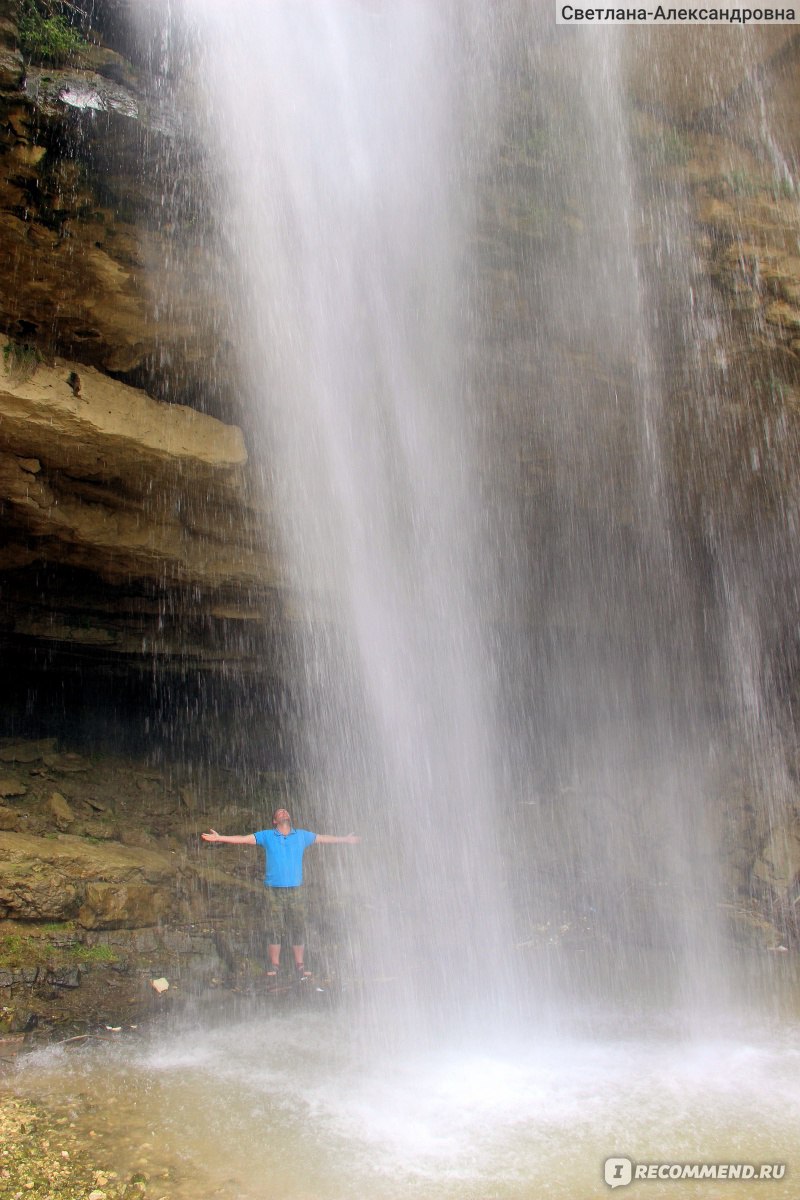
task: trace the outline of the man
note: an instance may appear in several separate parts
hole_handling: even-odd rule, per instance
[[[353,834],[345,836],[321,835],[292,827],[290,815],[284,807],[273,813],[273,829],[246,835],[222,835],[212,829],[202,835],[204,842],[259,845],[264,848],[266,857],[265,884],[268,896],[269,943],[268,947],[269,963],[267,977],[273,986],[277,983],[282,939],[287,939],[292,946],[297,979],[301,982],[311,977],[304,964],[305,926],[305,905],[302,890],[302,862],[305,851],[311,844],[358,844],[361,839]]]

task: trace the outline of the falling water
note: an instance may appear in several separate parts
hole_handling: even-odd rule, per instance
[[[719,714],[738,710],[746,673],[731,671],[735,604],[711,594],[674,494],[673,420],[665,401],[675,375],[676,311],[689,293],[693,262],[681,240],[674,201],[641,191],[624,82],[623,44],[613,30],[574,31],[571,42],[540,26],[541,9],[516,3],[490,15],[483,5],[186,3],[181,8],[197,140],[211,149],[202,186],[220,259],[219,287],[265,497],[277,526],[302,719],[297,753],[306,780],[295,817],[318,828],[362,833],[362,849],[326,860],[330,915],[320,952],[334,972],[392,983],[362,1003],[361,1020],[379,1038],[419,1039],[503,1011],[507,1020],[563,1022],[565,1005],[636,973],[646,988],[652,950],[672,965],[666,1000],[696,1015],[718,1010],[729,973],[720,916],[719,822],[707,796],[731,731]],[[554,961],[545,948],[564,943],[573,949]]]
[[[230,270],[224,281],[245,389],[252,403],[268,495],[279,516],[296,629],[304,711],[301,757],[309,778],[302,819],[338,831],[359,830],[365,842],[357,858],[348,855],[339,875],[357,878],[361,898],[341,937],[359,972],[394,978],[395,1030],[407,1019],[419,1039],[421,1014],[472,1008],[471,999],[507,994],[513,959],[500,837],[499,756],[491,626],[498,619],[493,546],[486,541],[478,469],[477,405],[469,393],[462,347],[469,330],[471,269],[466,248],[475,217],[471,170],[477,163],[489,92],[468,76],[480,24],[467,5],[459,15],[427,5],[191,5],[186,8],[209,52],[201,56],[201,114],[208,113],[225,169],[214,196]]]
[[[124,1078],[131,1127],[155,1119],[173,1153],[204,1169],[205,1188],[258,1199],[269,1185],[288,1198],[602,1196],[602,1159],[621,1152],[643,1161],[796,1161],[798,1038],[790,983],[772,966],[773,1005],[741,1020],[732,1002],[737,965],[720,923],[720,822],[711,799],[719,762],[744,731],[784,780],[757,647],[767,628],[755,597],[759,555],[740,571],[730,531],[712,530],[704,558],[674,481],[676,415],[666,400],[679,375],[715,402],[691,348],[716,317],[694,306],[692,254],[681,234],[687,198],[642,188],[636,159],[656,152],[637,138],[625,97],[621,31],[556,30],[548,5],[184,0],[177,13],[188,49],[180,88],[211,165],[196,186],[222,267],[217,278],[253,453],[277,537],[301,720],[295,753],[304,773],[294,818],[325,833],[360,832],[361,847],[324,849],[325,938],[309,948],[346,987],[331,1009],[247,1007],[166,1041],[157,1035],[110,1068]],[[80,1090],[89,1067],[59,1075]]]

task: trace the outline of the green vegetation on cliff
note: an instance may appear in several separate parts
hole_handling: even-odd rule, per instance
[[[57,65],[65,62],[85,44],[85,39],[71,21],[84,15],[73,4],[61,4],[56,0],[20,0],[18,28],[20,49],[28,61]]]

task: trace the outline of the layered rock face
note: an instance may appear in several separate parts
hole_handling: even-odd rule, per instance
[[[235,403],[224,365],[226,346],[215,333],[214,271],[196,213],[189,212],[177,165],[168,176],[163,165],[192,155],[155,81],[111,49],[87,42],[66,67],[26,65],[18,48],[15,3],[2,7],[0,79],[0,322],[7,336],[1,356],[0,450],[5,538],[0,558],[3,589],[0,629],[12,653],[46,646],[49,663],[77,649],[111,672],[158,659],[167,670],[215,669],[240,659],[258,665],[277,612],[278,574],[268,511],[253,481],[244,435],[229,419]],[[105,17],[112,24],[120,15],[111,4]]]
[[[79,1019],[114,1023],[164,1009],[199,985],[215,986],[233,977],[246,987],[265,969],[257,916],[263,891],[261,860],[251,849],[217,856],[197,836],[211,818],[241,828],[262,828],[283,781],[261,772],[247,790],[228,772],[202,769],[192,775],[186,765],[155,769],[144,762],[59,750],[55,738],[30,741],[0,740],[0,1032]],[[170,986],[163,995],[154,992],[151,981],[165,977]]]
[[[26,64],[18,47],[15,4],[7,0],[1,14],[0,325],[8,337],[2,360],[2,482],[6,512],[1,628],[17,647],[30,638],[52,654],[79,646],[110,664],[158,655],[187,664],[252,663],[270,653],[282,606],[282,580],[267,502],[248,457],[247,412],[237,394],[214,247],[198,194],[185,186],[187,176],[205,171],[203,152],[183,131],[178,84],[145,68],[161,25],[156,6],[141,4],[138,18],[151,19],[153,38],[137,42],[129,4],[98,5],[95,22],[127,52],[139,52],[138,66],[106,45],[87,44],[64,66]],[[720,327],[708,365],[714,389],[727,393],[755,377],[772,394],[773,418],[792,424],[800,321],[796,203],[788,180],[754,151],[760,102],[768,92],[785,158],[796,150],[792,120],[797,39],[785,30],[766,30],[745,56],[695,30],[628,39],[629,87],[641,115],[634,118],[634,147],[655,188],[686,194],[686,241],[692,244],[700,298]],[[538,176],[562,169],[552,157],[577,148],[543,146],[521,118],[496,164],[504,190],[492,196],[478,237],[491,250],[483,282],[489,314],[480,349],[519,473],[509,481],[530,499],[524,517],[534,541],[542,531],[554,469],[546,446],[538,453],[541,417],[525,400],[537,371],[528,330],[547,329],[546,303],[519,264],[557,253],[580,274],[581,242],[593,237],[590,214],[565,183],[564,209],[551,214],[536,195]],[[792,472],[769,454],[755,483],[740,462],[764,433],[763,404],[698,405],[679,367],[670,381],[676,414],[664,439],[674,443],[675,494],[689,497],[697,529],[730,524],[734,507],[740,524],[759,519],[758,491],[773,490]],[[601,360],[599,347],[554,346],[547,351],[568,392],[584,375],[597,404],[606,404],[605,391],[624,392],[627,364]],[[624,431],[608,449],[618,458],[602,501],[624,526],[630,446]],[[690,51],[707,68],[687,86],[678,67]],[[665,251],[645,219],[638,236],[657,256]],[[568,69],[557,59],[540,65],[543,81]],[[730,503],[718,495],[734,478],[741,483]],[[751,336],[755,319],[762,324],[760,344]]]
[[[104,607],[91,614],[91,601],[78,612],[41,612],[41,599],[31,598],[26,612],[23,593],[5,607],[7,630],[15,634],[107,648],[121,655],[143,654],[147,639],[147,605],[139,603],[126,613],[124,597],[136,588],[151,601],[151,616],[168,607],[170,593],[203,593],[208,619],[250,618],[259,610],[252,598],[276,585],[275,570],[265,547],[264,514],[248,500],[247,455],[241,430],[184,406],[160,402],[85,365],[53,358],[50,365],[6,342],[0,387],[0,474],[8,514],[7,539],[0,553],[0,570],[18,579],[42,562],[95,576],[106,587]],[[187,653],[187,643],[171,644],[167,633],[155,639],[162,653]]]

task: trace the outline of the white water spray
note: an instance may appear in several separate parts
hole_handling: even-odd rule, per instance
[[[271,474],[266,489],[280,519],[296,628],[305,713],[302,757],[311,779],[305,803],[315,824],[355,827],[365,838],[358,864],[350,857],[346,871],[360,876],[362,920],[341,935],[359,944],[359,974],[393,975],[417,1036],[420,1010],[433,993],[461,1006],[464,978],[485,980],[491,994],[512,968],[510,920],[496,834],[498,760],[491,643],[493,551],[483,540],[477,439],[461,353],[470,303],[463,260],[474,214],[469,171],[481,98],[465,70],[471,47],[468,7],[455,22],[429,5],[194,4],[185,7],[202,40],[200,99],[224,168],[214,195],[230,269],[225,281],[245,388],[256,415],[258,451]]]
[[[576,56],[553,85],[546,38],[522,5],[490,21],[479,6],[193,3],[183,8],[200,48],[193,62],[200,128],[220,166],[208,189],[227,266],[220,283],[253,417],[253,441],[281,533],[304,710],[300,756],[309,778],[303,823],[360,830],[365,846],[337,872],[341,887],[358,878],[358,896],[336,937],[353,973],[393,979],[389,1024],[418,1039],[421,1022],[485,1017],[502,1000],[508,1013],[562,1003],[565,983],[519,953],[559,907],[571,929],[588,923],[600,937],[581,968],[582,986],[599,985],[605,971],[603,937],[631,964],[644,971],[641,949],[655,942],[676,960],[676,989],[720,974],[703,966],[718,942],[715,868],[703,825],[705,703],[693,589],[672,540],[660,444],[659,349],[636,245],[638,213],[614,46],[608,39]],[[514,289],[529,320],[515,361],[494,332],[492,308]],[[528,445],[547,462],[545,489],[533,511],[508,461]],[[549,79],[550,97],[530,96],[539,69]],[[563,220],[562,205],[579,207],[578,229]],[[523,398],[529,407],[514,434],[513,411]],[[593,371],[568,348],[576,338]]]

